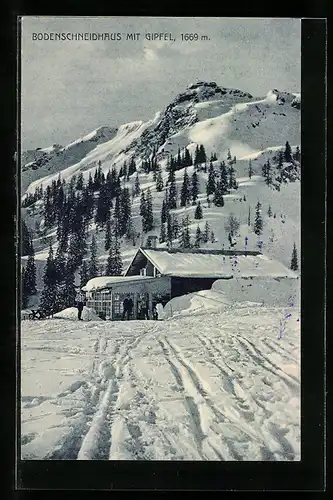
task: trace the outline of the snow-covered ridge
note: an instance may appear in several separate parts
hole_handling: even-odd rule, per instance
[[[227,149],[237,144],[242,145],[235,154],[243,156],[280,144],[284,144],[287,136],[291,143],[299,143],[299,115],[296,111],[300,106],[300,94],[281,92],[276,89],[269,92],[265,98],[257,100],[249,93],[240,90],[221,87],[214,82],[199,82],[192,84],[161,111],[157,112],[151,121],[135,121],[121,125],[117,128],[101,127],[63,147],[57,146],[36,151],[22,152],[22,187],[23,191],[29,186],[28,191],[33,192],[36,187],[42,183],[44,187],[54,179],[53,175],[61,171],[66,179],[81,170],[95,169],[98,161],[102,162],[102,168],[105,173],[112,165],[120,165],[134,156],[138,163],[152,154],[153,150],[158,151],[158,160],[165,161],[168,154],[177,154],[178,147],[183,148],[191,144],[202,143],[206,149],[214,149],[224,155]],[[215,123],[208,120],[216,119]]]

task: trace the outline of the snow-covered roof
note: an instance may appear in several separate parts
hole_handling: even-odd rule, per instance
[[[108,288],[117,283],[130,282],[140,280],[152,279],[152,277],[146,276],[124,276],[109,276],[97,277],[92,279],[88,281],[86,285],[81,288],[82,291],[87,292],[104,289],[104,288]]]
[[[172,252],[148,249],[141,249],[139,250],[146,256],[162,275],[168,276],[191,277],[206,277],[229,278],[238,276],[241,277],[268,277],[281,278],[285,277],[296,278],[297,274],[290,270],[284,265],[261,254],[257,255],[242,255],[232,256],[219,254]]]

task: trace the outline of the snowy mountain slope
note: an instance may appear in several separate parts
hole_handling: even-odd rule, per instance
[[[298,307],[263,307],[244,301],[235,302],[229,295],[215,291],[213,308],[175,316],[166,321],[133,321],[120,323],[99,321],[76,321],[72,310],[64,311],[63,318],[36,322],[22,321],[22,356],[21,455],[23,459],[135,460],[300,461],[300,329]],[[280,284],[275,282],[277,296]]]
[[[300,97],[286,92],[280,93],[276,90],[268,92],[267,96],[261,100],[256,99],[248,93],[239,90],[220,87],[214,82],[199,82],[190,86],[161,112],[157,113],[153,119],[147,122],[135,122],[123,125],[116,129],[104,127],[81,139],[63,148],[52,150],[33,163],[26,165],[25,161],[32,153],[22,155],[22,188],[26,188],[30,178],[36,179],[28,187],[28,192],[33,192],[37,186],[50,184],[55,177],[47,172],[57,173],[62,171],[63,178],[67,179],[82,169],[87,176],[89,167],[93,174],[99,160],[102,162],[102,169],[106,173],[113,164],[119,165],[133,157],[138,161],[149,157],[155,148],[159,162],[169,154],[177,154],[178,147],[183,148],[193,143],[192,150],[197,143],[204,145],[207,150],[214,150],[220,158],[230,147],[236,156],[242,156],[284,143],[287,136],[291,144],[300,144],[300,111],[293,104],[294,100],[299,101]],[[93,148],[94,140],[104,145]]]
[[[84,158],[92,150],[96,147],[96,144],[101,144],[107,141],[117,133],[117,129],[104,126],[95,130],[87,135],[80,138],[64,147],[56,144],[50,147],[33,150],[23,151],[21,158],[21,190],[23,194],[28,186],[37,179],[43,178],[47,179],[50,173],[57,173],[78,162],[78,160]]]

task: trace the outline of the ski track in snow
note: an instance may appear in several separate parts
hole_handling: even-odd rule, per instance
[[[183,317],[166,321],[94,322],[79,322],[62,319],[62,331],[58,332],[58,320],[22,321],[22,396],[21,401],[22,459],[119,460],[300,460],[299,411],[300,387],[298,374],[299,354],[299,324],[288,324],[283,340],[278,340],[276,327],[280,311],[257,307],[250,311],[241,307],[216,314]]]

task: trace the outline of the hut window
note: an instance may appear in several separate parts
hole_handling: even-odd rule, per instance
[[[146,268],[142,268],[141,270],[140,268],[140,276],[146,276]]]

